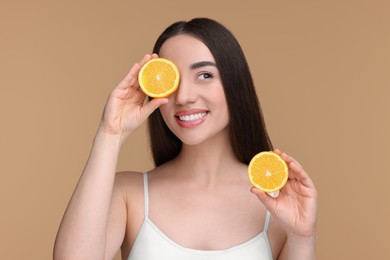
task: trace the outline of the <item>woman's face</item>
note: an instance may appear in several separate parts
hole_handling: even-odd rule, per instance
[[[199,40],[189,35],[177,35],[165,41],[160,50],[159,56],[165,58],[172,60],[177,65],[180,72],[180,81],[179,86],[176,92],[169,96],[169,103],[161,106],[160,111],[169,129],[185,144],[194,145],[199,144],[211,138],[221,134],[227,137],[229,118],[227,104],[219,72],[216,66],[213,56],[208,48]]]

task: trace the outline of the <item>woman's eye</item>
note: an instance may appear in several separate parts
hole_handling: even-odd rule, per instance
[[[201,73],[198,77],[198,79],[203,80],[212,78],[214,76],[210,73]]]

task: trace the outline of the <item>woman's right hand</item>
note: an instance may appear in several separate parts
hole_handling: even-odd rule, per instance
[[[160,106],[168,102],[167,98],[152,99],[151,101],[146,103],[145,100],[146,96],[139,87],[138,80],[138,74],[142,65],[151,59],[159,57],[156,53],[152,55],[145,55],[139,63],[134,64],[130,71],[110,94],[103,113],[99,128],[100,132],[112,135],[117,135],[123,141],[127,138],[129,134],[142,124],[149,116],[150,114]]]

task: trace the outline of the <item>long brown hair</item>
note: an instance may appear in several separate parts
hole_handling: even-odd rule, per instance
[[[259,101],[257,97],[252,77],[244,54],[238,42],[232,33],[225,27],[216,21],[206,18],[196,18],[188,22],[180,21],[171,25],[160,35],[155,44],[153,52],[158,54],[163,43],[168,39],[174,36],[182,34],[188,34],[200,40],[208,47],[214,58],[219,71],[227,102],[229,113],[229,129],[231,145],[236,156],[243,163],[248,164],[254,155],[258,152],[272,150],[272,145],[266,129]],[[149,118],[148,122],[151,150],[156,167],[176,157],[180,151],[182,143],[169,129],[162,118],[159,108]]]

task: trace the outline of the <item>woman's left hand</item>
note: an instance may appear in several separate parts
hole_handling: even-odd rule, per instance
[[[278,197],[274,198],[254,187],[250,189],[263,203],[267,209],[278,222],[285,228],[287,235],[302,238],[311,238],[315,237],[316,222],[317,214],[317,191],[312,180],[299,163],[292,157],[276,149],[274,151],[282,157],[288,165],[289,171],[289,179],[284,187],[281,189]]]

